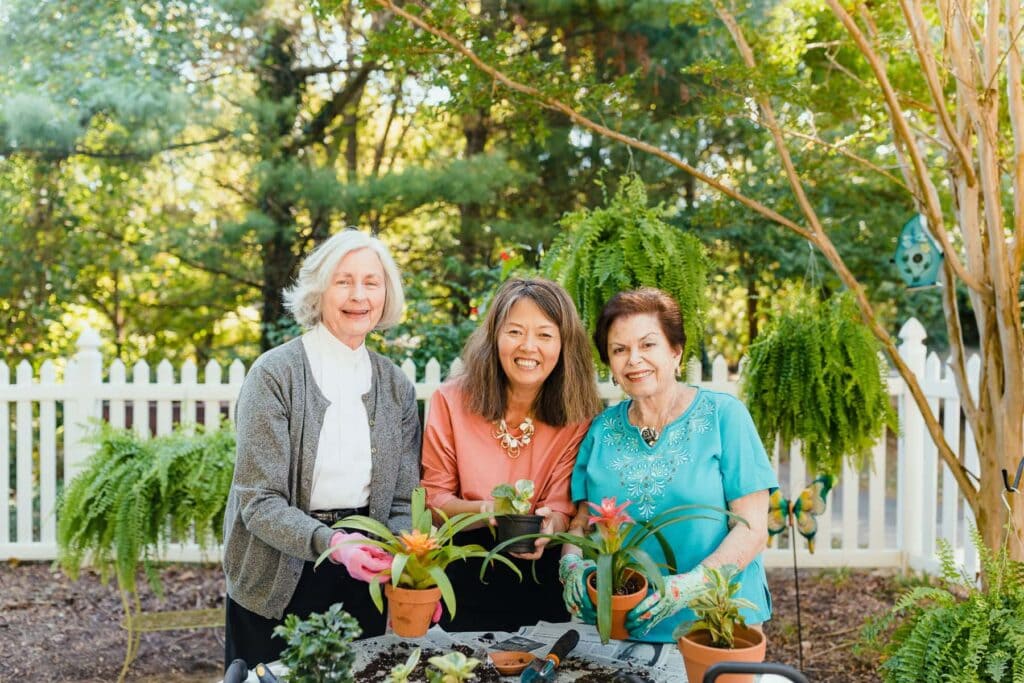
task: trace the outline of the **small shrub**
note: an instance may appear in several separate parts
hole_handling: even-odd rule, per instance
[[[274,635],[284,639],[287,644],[281,655],[281,660],[289,669],[288,680],[315,683],[349,683],[354,681],[351,671],[355,656],[351,642],[361,634],[361,629],[356,619],[343,610],[341,603],[335,603],[325,613],[313,614],[303,620],[294,614],[287,615],[283,624],[274,628]]]

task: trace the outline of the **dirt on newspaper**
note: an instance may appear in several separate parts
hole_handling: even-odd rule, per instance
[[[124,654],[125,636],[120,628],[121,604],[114,584],[103,585],[96,575],[87,573],[74,583],[48,563],[0,563],[0,681],[111,681],[117,678]],[[877,662],[856,657],[851,650],[865,616],[886,610],[903,588],[891,570],[800,570],[801,622],[804,670],[812,681],[851,683],[878,681]],[[223,630],[218,628],[145,633],[128,680],[173,682],[217,680],[222,670]],[[145,588],[144,603],[147,609],[192,609],[224,606],[224,579],[219,566],[173,565],[162,570],[165,597],[159,601]],[[792,570],[771,570],[769,578],[774,605],[774,618],[767,626],[768,660],[798,666],[798,629],[794,583]]]

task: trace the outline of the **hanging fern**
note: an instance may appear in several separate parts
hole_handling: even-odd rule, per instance
[[[99,449],[86,461],[82,471],[70,483],[59,501],[57,538],[59,549],[58,562],[71,578],[76,578],[84,562],[88,562],[98,568],[104,581],[114,574],[122,590],[132,593],[136,591],[135,575],[140,563],[155,590],[161,589],[151,562],[160,549],[193,533],[202,545],[221,538],[224,510],[233,472],[235,437],[231,428],[193,434],[179,432],[150,440],[139,439],[134,433],[104,425],[94,437]]]
[[[1024,563],[1011,561],[1005,543],[995,552],[987,548],[976,529],[970,531],[980,555],[982,571],[987,583],[984,588],[978,588],[973,578],[964,577],[955,567],[952,548],[942,539],[939,552],[945,585],[941,587],[923,586],[914,588],[902,596],[889,613],[868,623],[862,633],[863,644],[870,650],[880,650],[885,660],[881,668],[883,679],[890,683],[937,683],[947,681],[1024,682],[1024,573]],[[886,637],[894,623],[896,628]]]
[[[704,248],[698,238],[665,222],[666,210],[663,206],[648,207],[645,185],[638,176],[623,178],[618,190],[604,208],[569,213],[559,222],[564,231],[554,242],[545,257],[542,267],[546,275],[562,284],[573,299],[587,328],[592,332],[603,305],[616,293],[644,286],[656,287],[670,294],[680,304],[687,342],[686,356],[696,355],[703,335],[703,321],[706,305],[707,265]]]
[[[887,371],[878,342],[861,322],[855,303],[847,293],[822,303],[807,295],[801,295],[782,313],[773,320],[750,349],[748,361],[744,368],[741,387],[745,400],[764,443],[773,444],[777,436],[787,447],[794,439],[802,442],[804,456],[812,473],[839,475],[844,458],[850,457],[859,468],[887,425],[895,431],[897,420],[890,403],[885,376]]]

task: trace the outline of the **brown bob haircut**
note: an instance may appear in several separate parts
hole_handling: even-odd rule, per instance
[[[492,299],[484,320],[467,341],[462,354],[463,367],[459,375],[468,410],[492,421],[504,419],[507,406],[508,379],[501,365],[497,342],[499,333],[506,321],[514,304],[524,298],[530,299],[558,328],[561,341],[561,350],[558,362],[544,383],[534,403],[533,414],[540,421],[555,427],[588,421],[601,410],[602,406],[598,395],[586,331],[570,298],[564,288],[552,281],[539,278],[512,278],[502,284]]]
[[[659,289],[646,287],[616,294],[606,303],[599,316],[594,334],[594,342],[601,360],[604,364],[609,365],[608,346],[608,336],[610,328],[617,319],[634,315],[651,314],[657,317],[663,333],[670,344],[681,351],[685,349],[686,338],[680,308],[673,298]]]

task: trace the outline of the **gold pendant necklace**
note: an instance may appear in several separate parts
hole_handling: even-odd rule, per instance
[[[501,447],[505,450],[506,454],[510,459],[517,459],[521,453],[521,449],[530,443],[535,431],[534,425],[531,417],[525,416],[519,427],[520,434],[517,438],[509,433],[507,424],[505,419],[503,418],[498,422],[492,436],[497,439]]]

